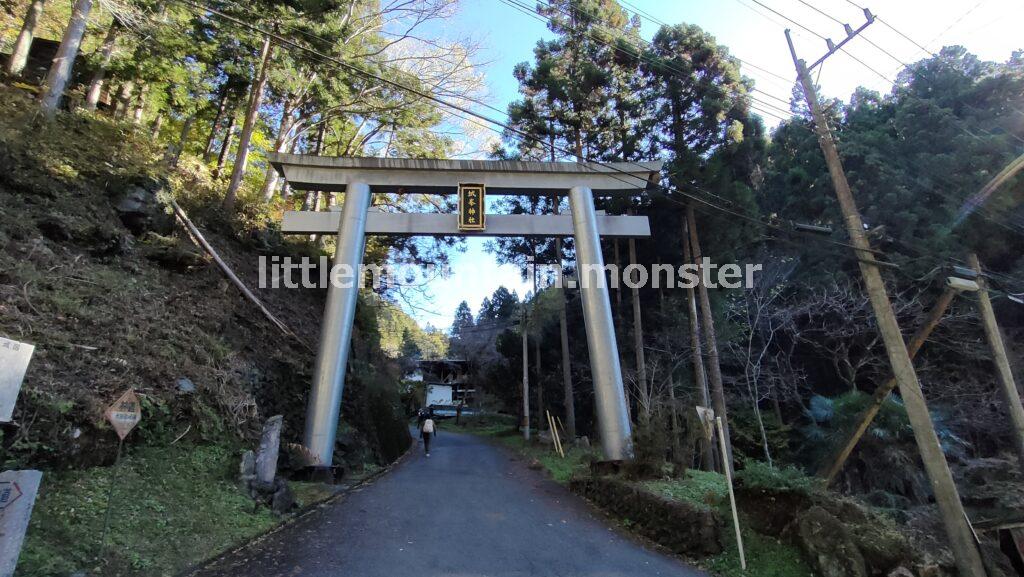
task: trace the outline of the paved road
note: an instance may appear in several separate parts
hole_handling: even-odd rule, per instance
[[[476,437],[442,431],[428,460],[420,450],[379,480],[304,518],[284,530],[199,572],[200,577],[300,577],[619,577],[678,576],[699,577],[705,575],[675,559],[647,549],[611,529],[584,502],[507,452]]]

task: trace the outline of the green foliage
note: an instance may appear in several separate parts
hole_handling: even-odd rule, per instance
[[[239,490],[233,478],[237,465],[238,452],[225,447],[177,445],[169,448],[148,447],[129,452],[116,467],[100,467],[62,472],[48,472],[44,477],[19,565],[19,574],[35,577],[60,576],[82,570],[113,576],[142,575],[174,575],[187,566],[272,527],[277,521],[267,509],[254,507],[253,502]],[[100,548],[100,537],[111,487],[113,491],[111,523],[105,561],[96,561]]]
[[[764,462],[749,460],[744,463],[744,468],[736,472],[736,482],[750,489],[762,489],[771,491],[792,492],[808,496],[822,487],[820,479],[808,476],[798,468],[791,466],[779,466],[773,467]]]
[[[1024,81],[1013,59],[1005,63],[983,62],[960,47],[946,47],[936,56],[915,63],[901,73],[897,87],[887,96],[859,89],[847,104],[838,101],[827,107],[849,180],[869,227],[886,226],[882,242],[894,243],[892,259],[905,260],[912,271],[929,269],[934,264],[913,262],[914,247],[927,246],[928,252],[959,257],[967,245],[980,250],[982,261],[1015,262],[1021,255],[1009,248],[1020,238],[1006,228],[983,220],[986,216],[1004,224],[1013,218],[1012,208],[1024,200],[1024,180],[1018,178],[1008,183],[982,208],[964,221],[961,209],[967,199],[1019,153],[1020,124],[1010,122],[994,103],[1017,99]],[[772,159],[765,179],[764,209],[806,222],[835,224],[837,238],[844,233],[835,197],[827,193],[830,183],[818,145],[805,117],[797,117],[781,125],[772,138]],[[801,253],[818,254],[816,246],[805,246]]]
[[[734,532],[731,530],[724,532],[725,549],[719,554],[702,562],[703,567],[717,575],[724,577],[815,577],[815,573],[805,561],[796,547],[772,536],[760,534],[748,529],[742,529],[747,569],[743,570],[741,566]]]
[[[748,569],[742,571],[734,532],[732,526],[727,484],[723,475],[717,473],[690,469],[683,479],[649,481],[642,483],[645,488],[665,497],[690,503],[699,506],[717,509],[729,526],[722,531],[724,550],[719,554],[701,561],[701,565],[714,574],[729,577],[813,577],[813,572],[804,561],[796,547],[775,537],[754,532],[743,519],[743,514],[741,509],[741,527]],[[799,472],[787,471],[774,473],[763,471],[760,463],[749,463],[745,469],[737,474],[739,478],[753,465],[758,471],[751,474],[759,479],[796,486],[801,485],[796,479]]]
[[[728,488],[724,476],[718,473],[693,469],[689,469],[682,479],[647,481],[642,484],[654,492],[669,498],[686,502],[703,507],[716,507],[728,501]]]
[[[565,447],[565,459],[557,454],[551,446],[544,446],[527,442],[519,435],[497,437],[502,443],[520,452],[525,458],[538,461],[553,480],[565,485],[575,475],[584,474],[588,469],[590,464],[596,457],[595,452],[575,447]]]
[[[729,412],[730,438],[735,453],[753,459],[764,459],[764,450],[760,430],[754,413],[750,408],[743,406]],[[781,423],[776,415],[772,412],[762,410],[761,415],[768,441],[769,447],[773,460],[788,461],[795,455],[791,446],[793,434],[793,429],[790,425]]]
[[[408,358],[437,359],[444,358],[448,352],[448,339],[444,333],[433,327],[421,328],[415,320],[396,305],[374,296],[370,300],[377,303],[377,324],[379,328],[381,346],[385,354],[392,358]]]

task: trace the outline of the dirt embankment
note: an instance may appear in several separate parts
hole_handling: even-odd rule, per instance
[[[192,168],[169,170],[147,135],[101,119],[64,115],[50,124],[36,114],[31,102],[9,89],[2,89],[8,112],[0,122],[0,260],[0,335],[37,345],[15,414],[15,423],[1,429],[4,465],[55,468],[83,467],[112,461],[116,437],[103,421],[101,411],[125,389],[133,386],[142,399],[144,417],[131,442],[155,445],[247,438],[269,414],[285,414],[285,441],[300,441],[303,412],[314,355],[309,347],[281,333],[238,293],[176,223],[161,200],[171,193],[190,212],[212,244],[245,282],[256,289],[259,255],[310,252],[308,243],[286,243],[266,228],[267,216],[248,206],[231,225],[216,216],[216,194],[199,162],[182,163]],[[346,461],[387,461],[401,444],[374,429],[371,412],[382,412],[366,371],[354,371],[347,391],[346,420],[356,427],[343,435]],[[256,290],[269,309],[307,343],[316,343],[324,292],[301,289]],[[354,364],[383,370],[373,316],[362,318],[357,329],[364,337],[355,348]]]

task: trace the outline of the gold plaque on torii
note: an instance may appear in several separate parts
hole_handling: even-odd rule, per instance
[[[459,230],[480,231],[485,230],[485,186],[481,184],[470,184],[460,183],[458,196],[459,212]]]

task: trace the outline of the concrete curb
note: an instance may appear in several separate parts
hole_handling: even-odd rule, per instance
[[[323,508],[334,504],[354,491],[362,488],[374,482],[407,460],[419,446],[416,438],[412,438],[409,448],[400,456],[388,465],[362,479],[358,482],[323,499],[306,505],[280,523],[250,538],[235,544],[224,550],[177,573],[177,577],[189,577],[211,566],[225,557],[237,553],[254,545],[307,517]]]

